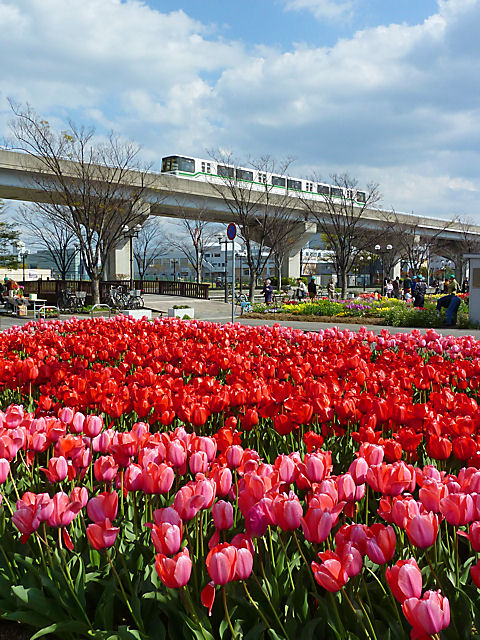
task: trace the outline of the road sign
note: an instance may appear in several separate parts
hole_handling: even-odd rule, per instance
[[[229,240],[233,241],[236,236],[236,226],[234,223],[230,223],[227,228],[227,236]]]

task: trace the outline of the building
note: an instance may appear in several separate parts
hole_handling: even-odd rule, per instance
[[[147,270],[147,279],[156,279],[194,281],[196,277],[195,267],[180,249],[172,247]],[[224,282],[227,268],[227,279],[231,281],[232,253],[232,243],[228,242],[225,250],[225,243],[212,242],[206,245],[202,263],[202,280],[211,282],[220,281]],[[235,278],[238,282],[241,276],[243,281],[248,281],[250,272],[246,260],[246,253],[241,243],[235,241]],[[274,277],[275,271],[274,258],[270,258],[266,264],[262,277]],[[269,255],[267,250],[264,255]]]

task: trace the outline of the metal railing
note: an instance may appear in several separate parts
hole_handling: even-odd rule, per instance
[[[75,292],[82,291],[86,293],[87,304],[91,303],[92,289],[92,281],[66,280],[36,280],[34,281],[20,281],[18,285],[23,286],[25,294],[35,293],[40,298],[44,298],[50,303],[56,303],[61,291],[65,289],[69,289]],[[134,289],[142,290],[145,294],[167,295],[203,299],[209,299],[209,285],[192,282],[166,281],[146,281],[134,280]],[[101,281],[100,286],[100,295],[101,299],[107,296],[111,286],[123,285],[130,289],[130,280],[117,280],[113,281]]]

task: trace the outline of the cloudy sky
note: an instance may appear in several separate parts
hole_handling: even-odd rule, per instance
[[[212,149],[230,150],[239,161],[268,154],[277,159],[296,158],[290,173],[299,177],[319,174],[325,181],[334,172],[347,172],[363,185],[371,181],[379,183],[385,208],[443,217],[462,215],[480,223],[480,44],[480,0],[246,0],[242,3],[213,0],[0,0],[0,32],[3,36],[0,69],[0,136],[7,135],[10,116],[7,97],[29,104],[60,128],[67,120],[94,125],[99,133],[113,130],[142,144],[145,157],[159,168],[162,155],[187,154],[203,157]]]

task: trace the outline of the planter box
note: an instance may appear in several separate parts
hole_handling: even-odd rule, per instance
[[[189,308],[179,308],[181,309],[169,308],[168,311],[168,317],[183,318],[187,316],[192,319],[194,318],[194,308],[193,308],[187,307]]]
[[[131,310],[126,310],[122,311],[122,314],[131,317],[135,319],[141,319],[145,317],[149,320],[152,318],[152,313],[150,309],[135,309]]]

